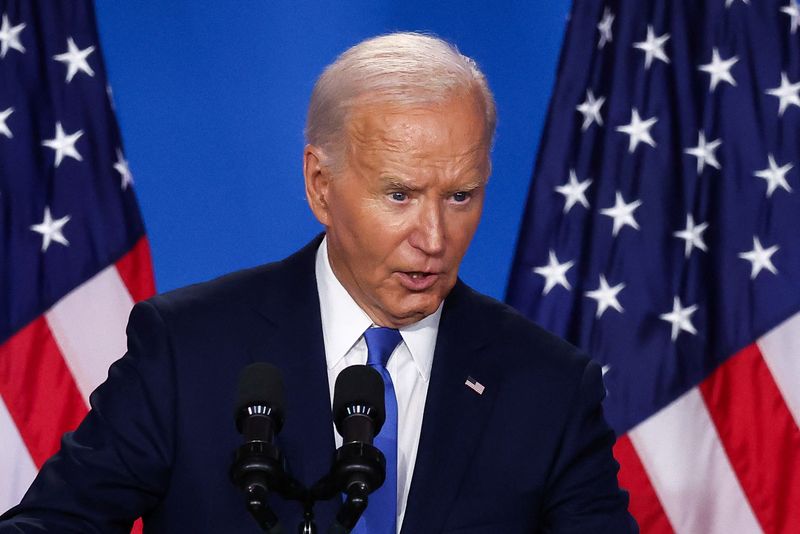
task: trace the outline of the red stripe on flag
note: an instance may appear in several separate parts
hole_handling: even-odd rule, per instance
[[[699,386],[727,455],[758,520],[767,534],[776,533],[800,532],[800,431],[795,423],[756,344],[744,348],[719,368]]]
[[[651,484],[648,476],[630,439],[625,434],[617,440],[613,452],[615,457],[620,464],[620,469],[618,477],[620,485],[630,493],[629,510],[639,525],[641,532],[651,534],[673,534],[674,531]]]
[[[40,468],[44,461],[57,451],[62,433],[75,429],[88,411],[87,407],[52,335],[43,316],[39,317],[0,346],[0,392],[36,466]]]
[[[146,236],[143,236],[129,252],[116,262],[116,267],[120,276],[127,288],[134,302],[138,302],[148,298],[155,294],[155,287],[149,243]]]

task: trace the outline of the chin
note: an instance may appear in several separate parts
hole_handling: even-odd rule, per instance
[[[404,306],[395,308],[392,312],[393,316],[404,320],[409,324],[420,320],[435,312],[442,300],[436,296],[425,296],[421,300],[419,295],[413,295],[406,298],[407,302],[403,302]]]

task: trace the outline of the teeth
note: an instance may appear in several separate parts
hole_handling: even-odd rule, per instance
[[[412,279],[418,279],[422,277],[423,277],[423,275],[422,273],[414,272],[415,273],[411,273],[410,275]]]

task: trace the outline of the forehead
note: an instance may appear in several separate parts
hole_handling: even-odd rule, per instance
[[[351,154],[365,153],[388,152],[424,158],[459,158],[474,155],[479,156],[488,154],[488,144],[484,111],[481,104],[471,93],[453,96],[441,102],[403,106],[389,103],[367,103],[354,106],[346,125],[347,140]]]

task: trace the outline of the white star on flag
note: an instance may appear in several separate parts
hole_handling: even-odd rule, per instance
[[[789,0],[789,5],[781,8],[780,11],[790,16],[790,30],[793,35],[800,26],[800,8],[796,0]]]
[[[762,270],[765,269],[776,275],[778,272],[771,260],[772,255],[779,250],[778,246],[774,245],[766,249],[763,248],[757,236],[753,236],[753,249],[739,254],[739,257],[751,262],[751,280],[755,279]]]
[[[569,261],[564,263],[560,263],[552,249],[549,250],[549,260],[548,264],[543,266],[534,268],[534,272],[545,278],[545,285],[542,294],[547,295],[556,285],[560,285],[571,291],[571,286],[566,277],[566,272],[574,265],[574,261]]]
[[[69,246],[69,242],[64,236],[62,230],[66,223],[70,221],[71,216],[67,215],[59,219],[54,220],[51,215],[50,208],[45,206],[43,221],[30,227],[31,230],[42,235],[42,244],[41,251],[46,252],[52,241],[59,243],[65,246]]]
[[[639,226],[633,215],[634,210],[638,208],[642,203],[639,199],[626,204],[620,192],[617,191],[615,197],[615,205],[609,208],[601,209],[600,213],[613,218],[613,226],[612,235],[616,236],[621,228],[625,226],[630,226],[639,231]]]
[[[650,128],[659,120],[655,117],[642,121],[638,113],[637,108],[632,108],[631,122],[627,124],[616,128],[615,130],[629,135],[629,153],[633,153],[640,142],[644,142],[652,147],[656,147],[656,144],[650,133]]]
[[[56,151],[55,160],[55,167],[58,167],[65,156],[70,157],[82,162],[82,157],[75,147],[77,141],[83,134],[82,129],[72,134],[65,134],[60,122],[56,122],[55,138],[43,141],[42,145],[50,148]]]
[[[64,53],[53,56],[54,59],[67,64],[67,69],[66,81],[68,84],[79,71],[86,73],[91,77],[94,77],[94,72],[87,62],[86,58],[95,50],[95,46],[90,46],[82,50],[78,48],[73,39],[70,36],[67,40],[68,51]]]
[[[589,179],[582,181],[578,181],[575,171],[572,168],[569,173],[569,180],[566,184],[555,187],[555,191],[565,196],[564,214],[568,213],[575,204],[579,203],[586,208],[589,208],[589,204],[586,198],[585,193],[586,189],[590,186],[593,180]]]
[[[732,5],[735,0],[726,0],[725,7],[728,8]],[[749,5],[749,0],[742,0],[743,3]]]
[[[584,118],[582,126],[582,131],[588,130],[592,123],[597,123],[600,127],[604,124],[600,113],[600,109],[605,102],[605,98],[601,96],[602,97],[595,99],[592,89],[588,89],[586,95],[586,100],[575,108],[582,114]]]
[[[612,29],[612,25],[615,17],[609,8],[605,7],[601,21],[597,25],[600,35],[598,43],[598,48],[603,49],[605,45],[613,40]]]
[[[688,213],[687,217],[686,228],[683,230],[672,233],[674,236],[679,238],[685,240],[685,257],[689,258],[694,246],[703,251],[708,251],[701,234],[708,228],[708,224],[706,221],[696,226],[692,215]]]
[[[14,111],[14,107],[10,107],[0,112],[0,133],[8,138],[13,138],[13,135],[6,122],[8,118]]]
[[[788,106],[793,105],[800,107],[800,82],[794,83],[790,83],[785,72],[781,72],[781,83],[779,87],[767,90],[765,93],[779,98],[779,117],[781,117]]]
[[[685,331],[696,336],[697,332],[691,321],[691,315],[697,311],[697,305],[692,305],[684,309],[678,296],[674,296],[672,312],[659,315],[660,319],[671,323],[671,340],[675,342],[680,332]]]
[[[721,166],[716,158],[715,151],[722,143],[719,138],[710,142],[706,142],[704,131],[700,130],[698,134],[698,145],[694,147],[684,150],[684,152],[697,158],[697,172],[699,176],[703,171],[706,163],[719,170]]]
[[[730,71],[734,64],[739,60],[738,56],[733,56],[725,60],[721,59],[717,47],[712,48],[712,59],[710,63],[698,66],[698,70],[711,74],[709,92],[713,92],[716,88],[719,82],[723,81],[735,86],[737,85]]]
[[[768,161],[769,167],[761,170],[754,173],[754,176],[764,179],[767,183],[767,190],[766,195],[768,199],[779,186],[789,192],[793,191],[786,180],[786,174],[794,167],[790,162],[780,167],[776,163],[772,154],[768,154]]]
[[[604,275],[601,274],[599,278],[599,287],[594,290],[588,291],[584,294],[597,302],[596,318],[600,318],[606,310],[610,307],[621,313],[624,311],[617,298],[618,293],[625,287],[624,282],[612,287],[608,283]]]
[[[117,162],[114,163],[113,167],[116,171],[120,173],[121,177],[121,186],[122,190],[126,190],[129,185],[133,183],[133,178],[129,166],[128,161],[124,157],[121,150],[117,149],[116,151],[117,155]]]
[[[646,40],[641,42],[635,42],[632,46],[645,52],[645,68],[649,69],[654,58],[669,64],[670,61],[664,50],[664,45],[670,37],[668,33],[660,36],[656,36],[652,26],[648,24]]]
[[[21,23],[15,26],[11,26],[7,14],[3,14],[2,21],[0,25],[0,58],[4,58],[10,48],[24,53],[25,49],[19,39],[20,32],[26,27],[26,23]]]

